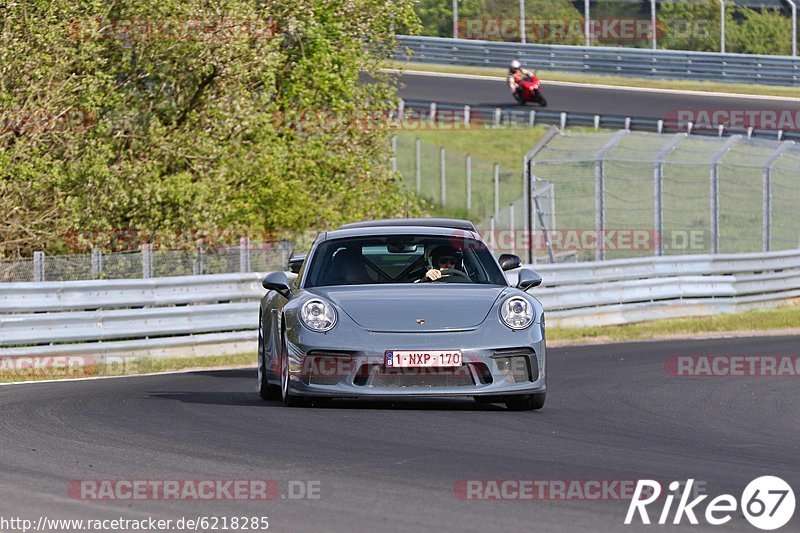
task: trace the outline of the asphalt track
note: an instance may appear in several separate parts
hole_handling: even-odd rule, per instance
[[[738,514],[727,526],[623,526],[626,501],[466,501],[454,497],[454,483],[469,479],[587,480],[698,479],[712,497],[727,492],[738,498],[748,481],[763,475],[778,475],[800,490],[800,401],[797,377],[723,378],[677,378],[665,372],[665,360],[672,355],[800,355],[800,338],[770,337],[604,345],[550,349],[547,406],[540,412],[509,412],[498,406],[479,406],[470,400],[412,401],[398,404],[349,401],[302,409],[258,400],[253,369],[68,382],[0,386],[0,518],[168,518],[207,516],[268,516],[271,531],[757,531]],[[277,479],[285,497],[290,480],[319,481],[320,499],[257,501],[85,501],[67,496],[68,481],[87,479]],[[800,531],[800,512],[781,531]],[[660,507],[650,514],[656,520]]]
[[[678,110],[717,110],[800,111],[800,101],[775,100],[759,98],[734,98],[716,95],[704,95],[635,91],[589,87],[562,86],[548,83],[546,73],[542,73],[542,92],[548,100],[548,110],[582,113],[633,116],[648,118],[664,118],[670,116],[674,118]],[[417,100],[500,107],[518,107],[503,81],[498,80],[446,78],[429,75],[400,75],[399,96],[407,100]]]

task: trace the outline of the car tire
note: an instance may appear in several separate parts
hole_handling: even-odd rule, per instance
[[[539,410],[545,405],[546,393],[542,393],[536,393],[528,395],[514,396],[507,397],[505,401],[507,409],[513,411],[522,411]]]
[[[281,399],[281,391],[280,387],[269,383],[268,378],[268,372],[266,362],[265,348],[264,343],[263,324],[261,320],[261,316],[259,316],[258,347],[258,357],[259,359],[258,366],[259,394],[262,399],[269,401],[276,401]]]
[[[291,407],[298,407],[305,406],[306,402],[304,397],[293,395],[291,391],[291,383],[289,379],[288,362],[288,350],[286,349],[285,340],[282,340],[282,347],[280,359],[281,363],[281,382],[280,393],[281,399],[286,406]]]

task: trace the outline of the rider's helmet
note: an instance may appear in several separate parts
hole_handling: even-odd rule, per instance
[[[509,72],[513,74],[516,71],[522,68],[522,65],[520,61],[516,60],[512,60],[509,66]]]

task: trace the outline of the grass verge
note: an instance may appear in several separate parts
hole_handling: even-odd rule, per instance
[[[566,328],[547,328],[548,342],[552,341],[556,345],[586,344],[600,342],[621,342],[677,338],[726,333],[734,333],[742,335],[751,334],[756,337],[759,333],[797,330],[800,329],[800,301],[795,301],[793,304],[769,310],[756,310],[735,314],[705,317],[660,320],[650,322],[615,326]]]
[[[193,369],[206,369],[245,366],[249,365],[256,366],[258,356],[254,353],[219,356],[160,358],[113,358],[113,363],[104,363],[98,359],[67,356],[40,357],[36,358],[39,368],[30,368],[27,358],[5,358],[0,361],[0,383],[83,378],[145,374]]]
[[[800,89],[789,87],[701,81],[659,79],[643,78],[633,78],[617,76],[593,75],[538,69],[543,73],[542,78],[545,88],[548,81],[558,81],[591,84],[692,91],[713,92],[767,96],[791,97],[800,98]],[[506,77],[506,68],[473,67],[411,62],[396,62],[391,63],[392,68],[407,70],[461,74],[467,74]],[[535,64],[528,67],[535,70]]]

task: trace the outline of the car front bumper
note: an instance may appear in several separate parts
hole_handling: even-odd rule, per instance
[[[364,397],[379,398],[523,395],[546,392],[546,354],[544,332],[540,324],[535,323],[524,331],[512,331],[501,325],[483,326],[471,330],[409,333],[376,332],[357,329],[324,334],[314,333],[300,327],[287,331],[287,345],[292,393],[301,396],[334,397]],[[463,366],[453,369],[386,369],[384,352],[388,350],[461,350]]]

